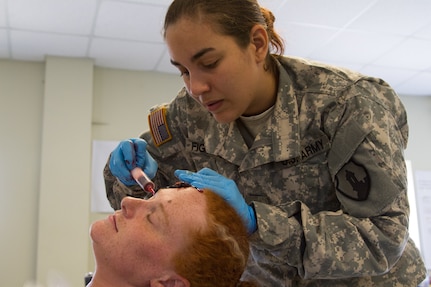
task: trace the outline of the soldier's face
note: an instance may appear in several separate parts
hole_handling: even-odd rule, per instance
[[[167,28],[165,36],[172,62],[180,71],[188,93],[211,113],[218,122],[227,123],[233,121],[242,115],[251,115],[263,112],[262,108],[269,108],[262,106],[263,94],[263,86],[260,81],[263,63],[256,56],[256,46],[251,44],[244,48],[239,46],[233,37],[220,34],[208,24],[186,18],[182,18]]]

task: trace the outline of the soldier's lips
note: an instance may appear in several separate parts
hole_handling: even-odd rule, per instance
[[[213,112],[217,110],[222,106],[223,102],[223,100],[217,100],[219,101],[214,101],[206,103],[204,105],[208,111]]]

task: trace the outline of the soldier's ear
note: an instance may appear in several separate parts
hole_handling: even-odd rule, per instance
[[[265,60],[268,53],[269,47],[269,38],[266,30],[262,25],[258,24],[257,24],[251,29],[250,34],[250,42],[254,50],[254,55],[257,63],[259,63]]]

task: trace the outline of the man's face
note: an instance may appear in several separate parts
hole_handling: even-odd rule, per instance
[[[98,271],[105,268],[113,272],[117,272],[126,278],[141,281],[159,276],[165,270],[173,270],[172,261],[173,256],[183,248],[190,239],[188,235],[190,231],[206,227],[205,217],[206,207],[204,194],[199,192],[193,187],[179,188],[161,189],[150,200],[145,200],[127,197],[122,200],[122,209],[114,213],[104,220],[97,221],[92,225],[90,233],[93,242],[93,246]]]

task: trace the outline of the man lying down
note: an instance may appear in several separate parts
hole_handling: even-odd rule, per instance
[[[96,266],[93,277],[87,287],[102,287],[120,286],[124,287],[161,286],[179,287],[188,286],[210,287],[235,286],[257,286],[250,282],[239,282],[246,265],[249,254],[249,246],[246,229],[236,211],[219,196],[209,190],[200,190],[182,182],[172,187],[161,189],[150,199],[140,199],[129,197],[122,198],[121,209],[104,219],[94,222],[90,230]]]

